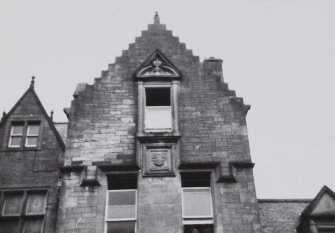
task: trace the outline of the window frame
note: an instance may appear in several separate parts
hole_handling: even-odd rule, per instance
[[[25,122],[23,121],[14,121],[16,122],[11,122],[9,137],[8,147],[11,148],[21,148],[23,142],[25,137],[24,138],[25,126]],[[21,126],[23,127],[22,132],[22,134],[13,134],[14,128],[16,126]],[[13,139],[11,138],[15,137],[19,137],[20,136],[21,138],[20,145],[12,145],[12,141]]]
[[[26,134],[24,138],[25,144],[24,142],[24,147],[31,148],[33,148],[38,147],[39,143],[40,136],[41,132],[41,122],[37,122],[29,121],[28,120],[26,130]],[[30,126],[37,126],[39,127],[39,131],[38,134],[30,134],[29,131]],[[28,140],[29,136],[31,138],[37,138],[37,142],[36,145],[30,145],[28,144]]]
[[[134,224],[134,232],[136,233],[137,232],[138,210],[138,173],[136,172],[125,173],[123,172],[120,173],[118,172],[114,173],[109,173],[109,175],[107,175],[108,179],[108,186],[106,192],[106,196],[105,200],[106,202],[105,207],[104,228],[104,233],[108,233],[108,223],[111,222],[133,222]],[[135,217],[133,218],[126,218],[108,219],[108,211],[109,193],[112,192],[121,192],[123,191],[135,191]],[[118,177],[125,177],[127,178],[121,182],[123,183],[117,183],[119,182],[113,183],[116,185],[115,186],[110,184],[109,179],[118,179],[119,181]]]
[[[178,97],[177,99],[179,81],[148,81],[144,82],[142,81],[138,81],[138,124],[137,129],[138,135],[147,135],[161,133],[166,133],[170,135],[179,135],[178,116]],[[147,97],[146,96],[146,88],[170,88],[170,111],[169,109],[171,120],[171,128],[146,128],[146,113],[147,109],[146,102]]]
[[[137,218],[137,189],[119,189],[115,190],[107,190],[106,206],[105,217],[105,222],[117,222],[132,221],[136,222]],[[128,191],[135,191],[135,217],[133,218],[122,218],[108,219],[108,210],[109,204],[108,206],[109,197],[109,193],[114,192],[125,192]]]
[[[41,224],[40,233],[44,232],[46,217],[47,219],[47,202],[49,195],[48,189],[3,189],[5,190],[0,190],[0,221],[6,221],[10,219],[17,221],[17,232],[22,233],[24,229],[25,225],[25,223],[29,221],[30,220],[41,220]],[[30,194],[36,194],[34,193],[44,194],[44,203],[43,213],[38,213],[28,214],[26,213],[28,200]],[[4,210],[6,199],[6,195],[15,194],[15,193],[20,194],[18,193],[22,194],[21,201],[21,206],[20,210],[18,214],[6,214],[5,215]]]
[[[214,219],[215,215],[214,200],[213,196],[212,179],[212,171],[206,170],[193,170],[191,171],[181,171],[181,187],[182,191],[181,195],[182,207],[182,218],[183,226],[186,225],[213,225],[214,228]],[[211,212],[211,216],[185,216],[184,213],[184,198],[185,200],[184,194],[184,190],[198,190],[201,189],[205,189],[209,190],[210,206]],[[193,173],[197,174],[204,173],[202,174],[208,173],[208,186],[203,186],[205,185],[201,184],[198,186],[194,185],[194,186],[185,185],[187,186],[183,187],[183,178],[182,173],[186,174],[187,173]],[[201,183],[204,181],[200,181]]]
[[[25,150],[23,149],[33,150],[40,149],[42,144],[41,142],[42,138],[43,128],[44,130],[43,124],[43,120],[34,118],[30,119],[24,119],[18,118],[20,119],[13,118],[8,125],[8,130],[7,128],[8,135],[6,144],[5,144],[7,149],[12,150]],[[23,133],[17,136],[21,136],[21,141],[19,146],[14,145],[11,145],[12,141],[12,137],[16,137],[15,133],[14,136],[12,133],[13,129],[14,128],[12,127],[18,125],[22,125],[23,127]],[[31,125],[38,125],[39,127],[39,134],[28,134],[29,126],[33,126]],[[36,145],[31,145],[27,144],[27,138],[30,137],[36,137],[37,141]]]
[[[173,106],[172,108],[173,103],[172,90],[172,85],[170,84],[158,84],[160,83],[155,84],[151,83],[152,84],[148,84],[144,85],[144,123],[143,121],[144,131],[147,132],[172,132],[173,128]],[[147,128],[146,124],[147,124],[148,107],[147,104],[147,89],[153,89],[156,88],[169,88],[170,96],[169,95],[170,101],[169,109],[170,119],[170,128]],[[167,107],[165,106],[149,106],[149,110],[151,108],[156,108]]]
[[[213,205],[212,196],[211,187],[183,187],[182,190],[182,213],[183,219],[213,219],[214,217]],[[209,201],[210,203],[210,209],[211,215],[209,216],[204,215],[196,216],[185,216],[184,209],[184,198],[185,200],[184,194],[184,190],[200,190],[198,189],[203,190],[208,190],[209,195],[210,199]]]

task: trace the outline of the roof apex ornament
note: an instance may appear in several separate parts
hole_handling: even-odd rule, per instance
[[[34,89],[35,80],[35,76],[32,76],[31,81],[30,88]]]
[[[160,24],[160,16],[159,18],[158,13],[156,10],[154,18],[154,24]]]
[[[50,118],[53,123],[53,118],[54,112],[52,109],[50,113]]]

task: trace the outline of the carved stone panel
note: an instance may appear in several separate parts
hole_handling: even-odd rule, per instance
[[[174,175],[174,162],[173,153],[174,147],[172,144],[160,146],[161,145],[148,144],[144,144],[143,147],[143,162],[144,176],[169,176]]]

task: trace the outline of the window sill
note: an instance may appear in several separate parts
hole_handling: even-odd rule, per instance
[[[5,152],[20,151],[41,151],[42,149],[43,148],[35,147],[22,147],[24,148],[18,147],[20,148],[16,147],[9,147],[1,149],[0,148],[0,152]]]
[[[166,142],[174,142],[178,141],[181,137],[181,136],[182,135],[171,132],[170,133],[164,132],[158,132],[154,133],[150,132],[152,133],[137,134],[136,137],[140,140],[138,141],[144,142],[148,142],[158,140],[163,140]]]
[[[162,129],[156,128],[157,129],[153,128],[148,128],[150,129],[145,129],[144,132],[147,133],[172,133],[172,129],[170,128],[160,128]]]

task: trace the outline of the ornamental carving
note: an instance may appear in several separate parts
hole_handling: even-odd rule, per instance
[[[156,58],[152,63],[151,65],[144,68],[139,72],[139,76],[145,77],[154,76],[171,76],[173,77],[178,75],[176,71],[169,67],[164,65],[163,64],[162,60]]]
[[[166,57],[157,49],[154,53],[150,55],[144,63],[135,71],[134,76],[135,78],[140,79],[146,80],[152,78],[157,78],[171,80],[177,79],[181,77],[181,72],[169,61],[167,57]]]
[[[173,144],[165,144],[161,146],[157,142],[157,144],[149,144],[151,145],[145,144],[143,146],[143,168],[144,172],[143,175],[146,176],[169,176],[174,175],[174,161],[173,154],[175,149],[174,148]]]
[[[168,167],[169,152],[167,149],[163,150],[153,149],[148,151],[149,158],[150,162],[149,170],[166,170],[170,169]]]

